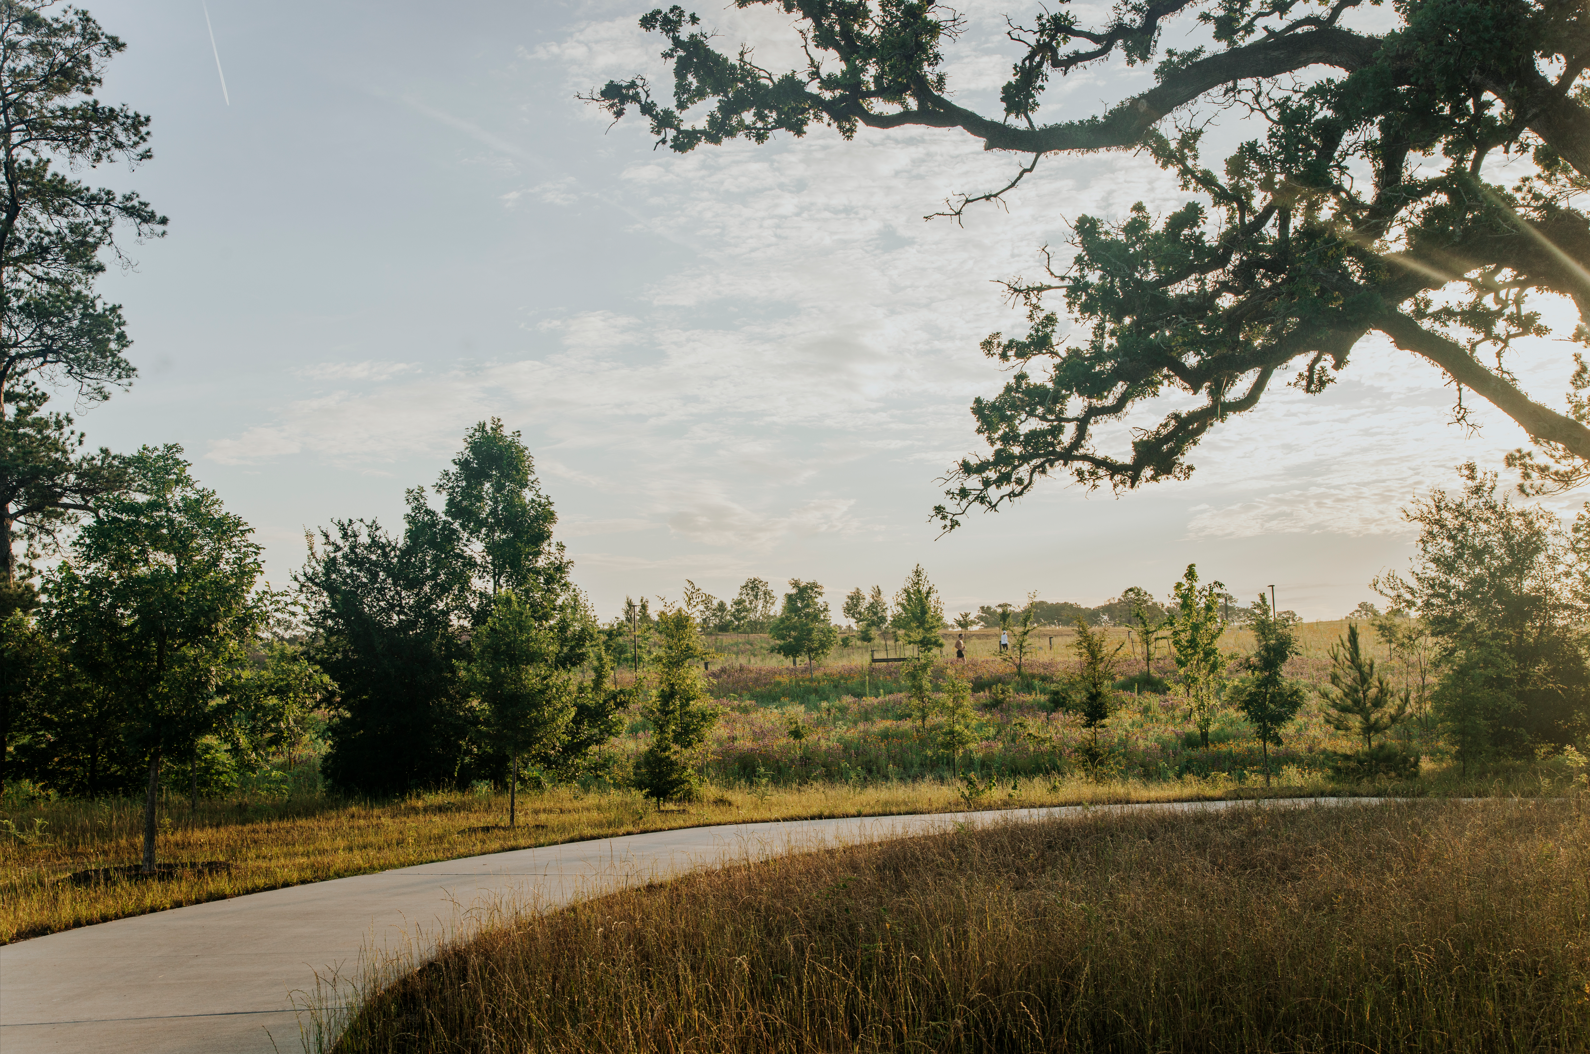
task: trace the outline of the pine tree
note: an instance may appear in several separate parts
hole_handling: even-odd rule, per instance
[[[959,764],[961,756],[967,748],[979,740],[972,724],[975,716],[971,704],[971,686],[954,666],[947,672],[944,691],[939,701],[940,723],[938,736],[941,749],[951,757],[954,777],[960,778]]]
[[[652,740],[638,760],[634,780],[636,787],[660,804],[695,800],[700,780],[694,766],[694,754],[705,741],[719,714],[710,703],[701,665],[714,656],[701,642],[694,621],[686,610],[676,609],[663,611],[656,620],[660,646],[653,660],[657,668],[657,683],[653,697],[643,712],[653,725]]]
[[[1076,620],[1077,638],[1073,645],[1079,659],[1078,670],[1056,699],[1059,708],[1080,716],[1084,727],[1090,734],[1090,743],[1081,751],[1090,768],[1096,770],[1107,752],[1099,747],[1098,735],[1114,709],[1117,697],[1113,686],[1120,652],[1126,644],[1118,643],[1112,651],[1108,646],[1106,629],[1093,630],[1080,618]]]
[[[1346,638],[1332,646],[1330,653],[1333,664],[1329,677],[1331,684],[1319,689],[1329,708],[1326,719],[1335,729],[1362,737],[1365,751],[1373,750],[1375,736],[1385,733],[1407,716],[1408,696],[1396,692],[1381,674],[1377,674],[1375,660],[1362,652],[1357,625],[1349,622]]]

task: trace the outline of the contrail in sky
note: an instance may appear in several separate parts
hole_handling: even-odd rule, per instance
[[[215,56],[220,82],[223,92],[223,99],[229,108],[229,97],[214,36],[206,0],[200,0],[204,11],[207,27],[212,45],[212,50]]]

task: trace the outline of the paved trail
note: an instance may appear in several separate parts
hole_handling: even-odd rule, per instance
[[[874,841],[943,829],[957,823],[1079,815],[1084,806],[1045,809],[741,824],[657,832],[471,857],[264,892],[94,925],[0,947],[0,1050],[7,1054],[96,1052],[100,1054],[290,1054],[304,1049],[301,1028],[311,1027],[304,1007],[319,978],[356,978],[363,963],[395,955],[423,961],[444,939],[507,907],[553,908],[629,884],[737,860],[755,859],[827,844]],[[1231,807],[1232,802],[1138,804],[1113,809],[1201,811]]]

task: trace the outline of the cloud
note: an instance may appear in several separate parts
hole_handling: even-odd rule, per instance
[[[320,381],[379,381],[403,374],[417,372],[422,368],[417,363],[387,362],[367,360],[362,362],[316,364],[298,368],[293,372],[298,376],[306,379]]]
[[[1008,198],[1009,209],[972,208],[963,224],[922,220],[948,197],[1002,186],[1023,162],[954,130],[861,130],[851,142],[825,127],[760,146],[740,141],[683,155],[653,150],[650,132],[633,115],[618,124],[571,95],[607,78],[643,74],[665,89],[671,82],[651,40],[611,4],[587,4],[557,38],[523,48],[504,79],[536,84],[539,92],[508,120],[466,114],[463,104],[403,101],[445,139],[457,133],[526,167],[480,189],[514,231],[535,231],[537,218],[575,209],[612,212],[626,231],[611,273],[590,276],[603,296],[578,308],[542,301],[534,289],[502,310],[531,320],[465,365],[439,354],[422,362],[323,363],[300,374],[325,386],[262,412],[210,446],[211,459],[252,466],[291,456],[366,472],[385,472],[406,461],[443,462],[471,423],[496,414],[526,432],[542,475],[580,498],[581,513],[560,526],[567,537],[614,538],[606,552],[582,551],[581,561],[609,567],[734,568],[804,544],[912,536],[939,490],[932,480],[955,458],[980,447],[967,408],[973,397],[996,392],[1006,376],[976,351],[983,336],[1026,328],[992,279],[1038,274],[1045,244],[1065,266],[1071,225],[1082,213],[1118,220],[1139,200],[1162,215],[1186,197],[1147,157],[1122,152],[1047,158]],[[1327,533],[1358,537],[1406,535],[1399,511],[1410,497],[1451,481],[1449,466],[1465,459],[1491,460],[1523,440],[1516,426],[1483,406],[1479,437],[1447,426],[1452,391],[1430,365],[1374,339],[1357,348],[1341,383],[1310,398],[1276,381],[1258,411],[1230,419],[1194,450],[1191,482],[1164,487],[1167,530],[1205,539]],[[974,0],[950,71],[965,100],[988,103],[1010,71],[1002,5]],[[747,40],[770,69],[801,62],[786,16],[764,8],[715,12],[708,21],[728,41]],[[1081,70],[1057,83],[1053,111],[1098,112],[1152,72]],[[1520,356],[1519,373],[1537,395],[1563,388],[1565,354],[1544,342]],[[1170,392],[1101,439],[1128,450],[1133,426],[1151,425],[1190,397]],[[503,131],[553,112],[575,133]],[[693,558],[662,550],[663,540],[692,546]],[[1061,492],[1056,478],[1034,504]]]

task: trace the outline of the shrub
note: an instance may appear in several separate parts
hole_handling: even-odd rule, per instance
[[[1331,754],[1330,766],[1333,775],[1342,780],[1365,782],[1381,779],[1406,780],[1417,778],[1420,766],[1420,755],[1406,752],[1394,744],[1383,742],[1372,748],[1348,753]]]

